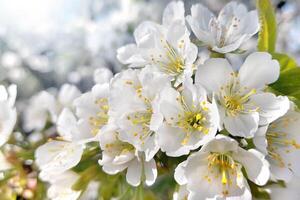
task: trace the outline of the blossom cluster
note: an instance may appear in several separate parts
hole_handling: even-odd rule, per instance
[[[109,71],[97,71],[94,78],[96,83],[90,91],[82,93],[74,85],[64,84],[57,94],[44,91],[32,97],[32,105],[25,110],[24,117],[25,130],[42,131],[47,125],[47,117],[51,115],[51,122],[56,125],[57,134],[35,150],[35,162],[40,171],[39,178],[51,185],[48,190],[48,198],[71,200],[81,198],[82,192],[74,189],[79,176],[74,170],[82,161],[92,146],[97,144],[98,166],[105,173],[111,175],[123,173],[128,184],[134,187],[146,185],[151,186],[156,182],[161,164],[157,161],[162,154],[167,158],[181,158],[182,162],[177,163],[172,175],[179,186],[173,196],[173,200],[230,199],[253,199],[252,188],[264,187],[267,183],[281,181],[288,185],[300,176],[300,137],[298,133],[300,126],[300,115],[295,104],[287,97],[273,92],[268,86],[277,81],[280,75],[280,64],[268,52],[251,52],[240,66],[235,66],[224,55],[248,51],[242,47],[259,31],[260,26],[257,11],[248,11],[244,5],[234,2],[228,3],[217,16],[207,8],[200,4],[196,4],[191,7],[190,15],[185,15],[184,2],[175,1],[168,4],[163,13],[161,24],[150,21],[142,22],[134,31],[135,42],[119,48],[117,52],[117,59],[128,68],[114,75]],[[2,109],[0,128],[0,145],[5,144],[16,122],[16,110],[14,106],[16,95],[15,85],[7,88],[0,86],[0,105]],[[203,48],[211,52],[211,57],[202,62],[199,56]]]

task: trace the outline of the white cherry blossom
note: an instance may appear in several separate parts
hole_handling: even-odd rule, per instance
[[[278,62],[272,59],[270,54],[262,52],[255,52],[248,56],[238,72],[235,72],[232,67],[226,59],[219,58],[209,59],[202,65],[198,67],[196,74],[195,81],[205,87],[209,93],[213,95],[215,98],[219,108],[221,123],[231,135],[249,138],[253,137],[258,128],[259,125],[265,125],[275,120],[279,117],[285,114],[289,107],[289,101],[287,97],[279,96],[277,97],[271,93],[264,92],[264,88],[278,79],[279,75],[279,66]]]
[[[266,155],[266,159],[270,162],[270,169],[272,174],[274,178],[279,180],[283,180],[287,182],[291,180],[295,176],[300,177],[300,137],[299,133],[300,125],[300,113],[294,110],[293,105],[292,108],[282,117],[278,119],[269,125],[262,127],[260,127],[254,137],[253,141],[257,148],[259,150]]]
[[[68,84],[64,84],[60,89],[57,95],[52,94],[47,91],[42,91],[38,93],[30,98],[29,103],[23,114],[24,120],[24,129],[27,131],[33,131],[31,130],[39,131],[43,129],[46,125],[47,121],[52,121],[50,122],[55,123],[60,113],[64,107],[73,108],[73,100],[81,95],[81,93],[76,86]]]
[[[58,176],[52,177],[49,182],[50,182],[50,186],[47,191],[47,197],[51,200],[77,200],[79,197],[81,193],[81,191],[76,191],[72,189],[72,186],[75,184],[79,177],[75,172],[70,171],[66,171]]]
[[[192,30],[197,38],[206,45],[208,45],[213,51],[221,53],[229,53],[239,49],[241,45],[251,38],[255,34],[259,31],[259,24],[258,15],[256,11],[252,11],[248,12],[246,7],[242,4],[235,2],[230,2],[222,9],[217,17],[207,8],[200,4],[196,4],[191,7],[191,15],[187,16],[187,20],[190,25]]]
[[[205,90],[202,87],[193,85],[192,79],[186,78],[182,89],[178,91],[171,87],[167,87],[161,92],[160,105],[160,111],[164,117],[165,121],[158,131],[158,141],[162,151],[165,151],[168,156],[180,156],[186,154],[204,144],[210,140],[216,135],[219,124],[219,116],[217,106],[215,102],[210,103],[207,99]]]
[[[94,75],[94,82],[98,84],[100,84],[109,83],[113,76],[113,74],[111,70],[105,67],[101,67],[101,68],[95,70]]]
[[[115,76],[111,84],[111,91],[109,103],[110,109],[110,114],[114,119],[116,124],[119,128],[119,135],[120,139],[131,144],[139,151],[145,152],[146,156],[146,161],[149,161],[159,149],[156,139],[156,135],[155,133],[161,124],[163,119],[162,115],[158,111],[158,95],[164,87],[170,84],[169,78],[163,74],[155,70],[155,68],[149,66],[140,70],[135,70],[129,69]]]
[[[13,130],[16,123],[17,117],[17,112],[15,107],[15,103],[17,92],[17,90],[16,85],[10,85],[7,89],[2,85],[0,85],[0,111],[1,109],[0,116],[0,146],[1,146],[7,142]]]
[[[107,126],[99,136],[100,145],[102,150],[102,158],[98,163],[103,166],[104,171],[109,174],[115,174],[127,169],[126,176],[127,182],[133,186],[139,186],[142,180],[148,185],[152,185],[155,181],[157,174],[156,164],[153,158],[149,161],[145,161],[145,156],[144,152],[138,152],[136,148],[132,145],[130,143],[121,141],[118,134],[117,129],[113,124]]]
[[[183,81],[184,73],[193,71],[194,67],[193,63],[196,59],[197,55],[197,48],[190,40],[189,36],[190,34],[185,25],[184,10],[184,5],[182,1],[178,1],[169,3],[164,12],[162,25],[147,21],[140,24],[134,32],[136,44],[130,44],[120,48],[117,56],[120,62],[124,64],[129,64],[129,67],[143,67],[147,65],[151,65],[156,67],[161,71],[176,80],[175,85],[179,85]]]
[[[216,138],[204,145],[201,150],[189,156],[187,160],[178,165],[175,171],[175,180],[181,185],[186,185],[187,189],[190,192],[187,200],[212,199],[245,199],[243,200],[251,199],[251,193],[245,177],[242,172],[242,167],[244,167],[248,178],[257,185],[263,185],[268,181],[270,173],[268,164],[264,159],[263,155],[254,149],[245,150],[238,146],[238,143],[234,140],[226,136],[221,135],[217,135]]]
[[[68,170],[77,165],[80,161],[82,155],[85,148],[85,144],[92,141],[96,141],[96,139],[89,122],[81,119],[78,120],[74,115],[69,109],[65,108],[60,115],[57,123],[59,136],[53,140],[52,140],[42,145],[36,150],[35,155],[35,159],[36,163],[41,170],[40,174],[40,178],[47,181],[54,175],[58,175]]]
[[[75,108],[77,117],[89,123],[90,128],[91,127],[93,135],[97,135],[101,128],[106,125],[109,119],[108,112],[109,110],[108,99],[110,91],[109,88],[109,83],[105,83],[101,84],[96,84],[90,91],[83,94],[81,96],[74,100],[74,105],[76,109]]]

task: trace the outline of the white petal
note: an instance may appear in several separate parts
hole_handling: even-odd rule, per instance
[[[250,88],[250,89],[255,88],[260,89],[265,87],[265,86],[274,82],[279,78],[279,74],[280,68],[278,61],[272,59],[271,55],[265,52],[257,52],[250,54],[246,59],[244,63],[241,67],[239,71],[239,76],[241,85]]]
[[[232,15],[239,16],[243,15],[243,14],[247,13],[247,7],[246,9],[245,5],[241,4],[238,3],[233,1],[228,3],[223,7],[219,13],[218,20],[222,23],[220,24],[225,24],[232,19]]]
[[[164,117],[167,122],[171,124],[176,124],[174,123],[178,121],[178,114],[182,113],[181,112],[181,107],[177,100],[176,99],[180,97],[180,94],[175,89],[167,87],[163,90],[162,91],[160,95],[161,96],[160,103],[160,110]]]
[[[222,153],[223,152],[225,153],[229,151],[237,151],[238,147],[238,143],[233,139],[227,136],[225,136],[221,134],[220,134],[215,137],[216,138],[210,141],[201,148],[201,152],[218,152]]]
[[[289,99],[286,97],[280,96],[276,97],[274,94],[270,93],[261,93],[253,95],[250,98],[250,102],[254,102],[252,103],[260,108],[259,109],[258,111],[260,116],[259,124],[262,125],[268,124],[282,116],[289,110],[290,102],[289,104]]]
[[[136,160],[135,160],[131,162],[127,169],[126,178],[127,182],[131,185],[136,187],[137,186],[139,185],[141,181],[142,169],[142,164]]]
[[[246,27],[244,31],[244,33],[248,35],[248,39],[249,38],[255,34],[259,31],[259,21],[258,14],[256,10],[255,10],[248,12],[249,13],[245,16],[244,16],[243,20],[245,21],[247,26]]]
[[[182,23],[184,23],[184,5],[182,1],[176,1],[178,2],[172,1],[174,2],[169,3],[166,7],[163,13],[162,22],[164,26],[168,26],[175,21],[179,20]]]
[[[297,177],[300,177],[300,160],[299,151],[295,151],[290,153],[286,156],[288,156],[287,160],[289,160],[290,168]]]
[[[146,49],[155,48],[156,46],[156,42],[159,41],[160,41],[161,37],[160,26],[154,22],[146,21],[144,22],[143,22],[135,29],[134,34],[135,39],[138,47],[141,48],[148,48]]]
[[[1,109],[0,118],[0,147],[7,142],[10,136],[13,131],[14,127],[16,123],[17,117],[17,112],[15,108],[11,108],[11,107],[7,101],[1,102],[0,100],[0,111]]]
[[[105,67],[101,67],[101,68],[95,70],[93,78],[94,78],[94,82],[98,84],[109,83],[113,76],[113,74],[111,70]]]
[[[267,155],[268,154],[267,149],[268,143],[266,137],[266,133],[269,126],[267,125],[265,126],[259,127],[257,131],[254,136],[253,141],[253,142],[255,146],[259,151],[265,155]]]
[[[126,64],[132,64],[131,67],[136,67],[140,66],[140,67],[146,64],[146,62],[144,58],[141,55],[139,51],[139,50],[135,44],[129,44],[122,47],[117,50],[117,58],[121,63]]]
[[[187,162],[188,161],[185,161],[181,163],[176,167],[174,175],[174,177],[177,183],[181,185],[185,185],[187,182],[187,180],[185,176],[185,172],[183,171],[185,171],[184,167],[186,166]]]
[[[72,141],[73,137],[72,135],[77,131],[77,121],[73,113],[67,108],[65,108],[61,113],[58,119],[57,124],[57,128],[58,132],[65,140]]]
[[[228,130],[229,133],[234,136],[238,136],[242,137],[249,138],[253,137],[258,128],[259,116],[257,112],[252,112],[254,113],[244,114],[239,114],[235,116],[226,116],[224,119],[224,123],[226,130]]]
[[[100,160],[98,161],[99,165],[100,165],[104,166],[102,167],[103,171],[111,175],[117,174],[118,173],[124,170],[128,167],[128,163],[120,165],[116,165],[108,162],[109,163],[103,162],[102,161],[104,160]]]
[[[229,80],[233,71],[231,66],[226,59],[216,58],[212,59],[208,59],[204,64],[199,66],[197,72],[196,71],[195,81],[197,84],[201,84],[203,86],[210,92],[215,92],[219,91],[221,86],[225,85]]]
[[[245,39],[245,35],[241,36],[240,35],[239,39],[238,39],[231,43],[227,45],[221,47],[213,46],[212,50],[223,54],[231,52],[237,50],[241,45],[243,43]]]
[[[200,4],[196,4],[191,7],[191,16],[187,16],[187,20],[191,27],[193,32],[199,40],[207,44],[212,45],[213,43],[213,39],[211,33],[210,35],[210,30],[209,25],[211,20],[214,16],[212,12],[210,11],[205,7]]]
[[[50,179],[51,185],[48,190],[47,193],[47,197],[51,199],[52,200],[77,200],[79,197],[81,193],[81,191],[76,191],[72,190],[72,184],[73,186],[79,177],[78,175],[70,171],[64,172],[66,173],[61,174],[53,179]]]
[[[56,173],[63,172],[77,165],[80,161],[82,153],[84,148],[83,145],[77,145],[69,142],[59,141],[51,141],[39,147],[38,148],[35,153],[36,163],[42,171]]]
[[[61,88],[58,95],[59,102],[60,102],[62,106],[67,107],[71,106],[75,98],[79,97],[81,94],[81,93],[77,87],[73,85],[68,84],[64,84]]]
[[[149,66],[147,66],[141,70],[138,76],[140,82],[143,89],[143,95],[148,98],[152,100],[153,100],[157,97],[161,90],[167,86],[171,87],[170,86],[170,80],[168,76],[164,74],[159,71],[158,72],[156,67]]]
[[[251,149],[247,151],[239,147],[239,151],[233,155],[236,160],[242,164],[246,171],[248,178],[256,184],[261,186],[266,184],[270,177],[269,163],[265,160],[264,156],[259,152],[253,149]]]
[[[112,162],[114,163],[112,164],[120,165],[125,164],[132,160],[135,156],[132,152],[128,151],[130,152],[123,153],[119,155],[115,156]]]
[[[163,120],[164,119],[162,114],[160,112],[156,111],[154,111],[151,118],[150,125],[150,130],[157,131],[162,124]],[[157,111],[159,109],[158,107]]]
[[[292,178],[294,175],[292,171],[286,167],[282,167],[278,166],[271,161],[270,162],[270,171],[273,176],[278,180],[284,180],[285,182],[289,182]]]
[[[9,86],[7,90],[8,90],[9,97],[8,98],[9,104],[12,108],[14,106],[17,95],[17,86],[13,84]]]
[[[165,124],[161,126],[157,133],[158,135],[158,139],[159,147],[160,145],[162,151],[167,152],[165,153],[169,156],[176,157],[183,155],[188,154],[190,150],[186,145],[182,145],[182,143],[185,137],[185,134],[181,129],[174,127],[169,126]]]
[[[92,94],[95,99],[106,98],[108,98],[109,94],[109,89],[110,91],[109,84],[110,83],[104,83],[102,84],[97,84],[93,86],[91,90]]]
[[[93,95],[92,92],[88,92],[83,94],[82,95],[74,100],[74,105],[76,109],[76,114],[79,118],[88,119],[92,116],[96,116],[99,109],[95,103],[95,100]]]
[[[189,33],[187,30],[186,26],[178,21],[172,23],[168,29],[166,35],[166,39],[169,44],[175,49],[178,49],[178,51],[182,50],[179,48],[179,43],[180,43],[182,39],[186,45],[189,41],[189,37],[188,39]]]
[[[190,43],[189,47],[187,47],[185,58],[185,62],[188,64],[191,64],[192,65],[195,61],[197,59],[198,53],[198,48],[195,44],[191,43]]]
[[[0,101],[4,101],[8,99],[8,94],[6,88],[2,85],[0,85]]]
[[[157,170],[156,163],[154,159],[152,159],[148,162],[144,162],[144,167],[145,179],[146,177],[145,181],[146,185],[151,186],[155,181],[157,177]]]

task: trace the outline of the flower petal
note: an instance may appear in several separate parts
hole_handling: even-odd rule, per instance
[[[166,152],[167,155],[173,157],[177,157],[179,156],[188,154],[190,150],[186,145],[182,145],[182,143],[186,135],[181,129],[174,127],[169,126],[165,124],[161,126],[157,133],[158,135],[158,139],[159,147],[160,145],[162,151]]]
[[[119,48],[117,51],[117,59],[123,64],[132,64],[129,66],[134,67],[140,67],[146,64],[146,61],[139,52],[139,50],[135,44],[129,44]]]
[[[282,116],[288,111],[290,106],[289,99],[286,97],[280,96],[276,97],[274,94],[270,93],[260,93],[258,94],[252,95],[250,98],[250,102],[254,102],[252,103],[260,108],[259,109],[258,111],[260,116],[259,123],[260,125],[264,125],[272,122]]]
[[[64,84],[61,88],[58,95],[58,99],[61,104],[65,107],[69,107],[73,105],[72,104],[75,98],[79,97],[81,94],[81,93],[77,87],[73,85],[68,84]]]
[[[213,45],[214,42],[213,41],[212,35],[210,33],[210,29],[209,25],[211,20],[214,16],[212,12],[208,9],[200,4],[196,4],[191,7],[191,15],[187,16],[186,18],[191,27],[192,30],[196,36],[199,40],[206,43],[206,44]]]
[[[258,128],[259,116],[257,112],[252,112],[254,113],[244,114],[239,114],[236,116],[225,116],[224,120],[224,124],[226,129],[230,134],[234,136],[238,136],[242,137],[249,138],[253,137]]]
[[[265,155],[267,155],[268,154],[267,149],[268,143],[266,137],[266,133],[269,126],[267,125],[265,126],[259,127],[257,131],[254,136],[253,141],[253,142],[255,146],[259,151]]]
[[[240,150],[233,155],[236,160],[241,163],[246,170],[248,178],[256,184],[261,186],[266,184],[269,179],[270,176],[269,163],[265,160],[264,155],[254,149],[251,149],[247,151],[241,148],[238,149]]]
[[[241,67],[239,71],[240,84],[243,86],[247,87],[250,89],[255,88],[260,89],[265,87],[265,86],[274,82],[279,78],[279,74],[280,68],[278,61],[274,60],[272,60],[272,58],[270,54],[265,52],[257,52],[250,54],[246,59],[244,63]]]
[[[185,13],[184,7],[184,3],[181,1],[174,1],[170,3],[166,6],[166,7],[163,13],[162,22],[164,26],[168,26],[173,23],[173,22],[178,20],[182,23],[184,23],[184,11]]]
[[[281,167],[276,165],[278,164],[273,164],[271,160],[270,163],[270,171],[273,176],[278,180],[284,180],[285,182],[289,182],[291,180],[294,175],[292,171],[289,168],[285,167]]]
[[[139,185],[141,181],[142,169],[142,164],[135,159],[130,164],[127,169],[126,178],[127,182],[131,185],[136,187],[137,186]]]
[[[146,185],[151,186],[155,181],[157,177],[157,170],[156,163],[154,159],[152,159],[148,162],[144,162],[144,171],[146,180],[145,181]]]
[[[225,59],[218,58],[214,58],[212,59],[208,59],[204,64],[199,66],[197,71],[196,73],[195,80],[196,84],[201,84],[206,89],[210,92],[215,92],[219,91],[221,86],[225,85],[229,80],[230,79],[233,72],[232,68],[228,61]]]
[[[174,175],[174,177],[177,183],[181,185],[185,185],[187,183],[187,179],[186,179],[184,171],[184,167],[186,166],[187,162],[188,161],[185,161],[181,163],[176,167]]]
[[[39,147],[38,148],[35,153],[36,162],[40,169],[46,173],[43,173],[47,176],[47,172],[57,173],[61,173],[77,165],[80,161],[83,152],[84,146],[62,141],[51,141]]]

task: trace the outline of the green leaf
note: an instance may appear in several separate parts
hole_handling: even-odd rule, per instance
[[[274,59],[275,59],[279,62],[280,66],[280,70],[281,72],[285,72],[286,71],[297,67],[298,65],[295,59],[292,58],[286,54],[278,53],[272,53],[273,60]]]
[[[225,58],[225,55],[224,54],[213,51],[211,51],[210,57],[213,58]]]
[[[271,3],[271,0],[256,0],[256,4],[258,12],[260,24],[261,25],[259,34],[258,39],[258,50],[261,51],[273,52],[275,51],[277,32],[277,27],[275,13],[273,7]]]
[[[89,183],[93,180],[98,176],[103,173],[98,165],[93,165],[91,166],[80,173],[80,177],[75,183],[72,187],[72,189],[77,191],[81,191],[85,190]]]
[[[280,94],[285,95],[291,97],[291,100],[295,100],[294,101],[300,108],[300,68],[298,67],[293,68],[287,69],[282,72],[281,73],[279,79],[274,83],[270,85],[270,87]]]
[[[270,200],[271,198],[269,194],[265,188],[261,187],[256,185],[250,181],[248,181],[249,187],[250,185],[251,192],[254,198],[255,197],[257,199]]]

